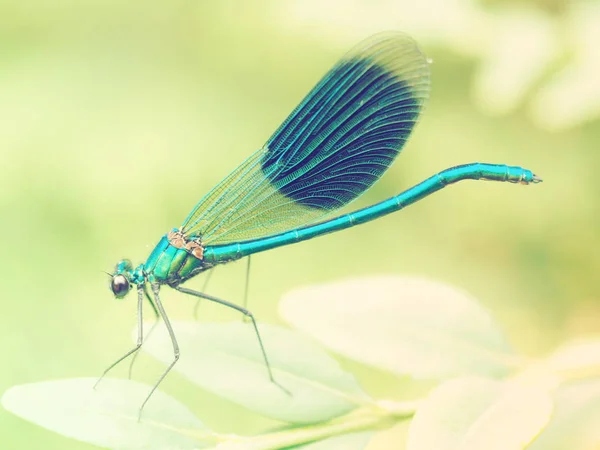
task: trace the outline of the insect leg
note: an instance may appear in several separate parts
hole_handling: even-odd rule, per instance
[[[201,291],[204,292],[207,290],[207,287],[210,280],[216,267],[212,267],[208,272],[205,278]],[[198,312],[201,301],[199,297],[195,305],[193,313],[195,321],[196,320],[198,320]]]
[[[146,285],[144,285],[144,294],[146,298],[151,306],[155,317],[155,321],[151,327],[146,337],[146,341],[151,336],[157,325],[160,317],[158,311],[147,290]],[[130,362],[128,373],[128,378],[131,379],[132,377],[132,373],[133,367],[140,353],[136,351]]]
[[[142,286],[138,286],[138,294],[137,317],[137,324],[138,334],[136,346],[114,362],[105,370],[101,376],[94,385],[94,390],[100,382],[110,370],[111,370],[117,365],[131,355],[136,353],[141,348],[143,341],[143,302],[144,290]]]
[[[153,297],[154,303],[160,316],[164,322],[171,339],[174,357],[172,361],[156,382],[140,407],[138,415],[138,421],[140,420],[143,409],[154,392],[179,359],[180,356],[180,352],[176,337],[164,308],[159,297],[159,290],[160,288],[158,284],[152,284]]]
[[[217,298],[207,294],[179,286],[175,286],[174,289],[186,294],[194,296],[214,302],[233,309],[239,311],[251,320],[258,340],[269,377],[271,381],[285,392],[290,395],[292,394],[274,379],[272,372],[259,330],[253,314],[249,310],[222,299]]]

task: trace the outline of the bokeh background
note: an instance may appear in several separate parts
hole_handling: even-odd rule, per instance
[[[533,186],[465,182],[443,191],[399,213],[334,235],[255,256],[251,267],[250,306],[259,320],[278,324],[277,299],[289,289],[307,284],[372,273],[420,274],[456,285],[475,295],[499,320],[516,348],[529,355],[543,355],[565,339],[596,333],[600,322],[600,192],[599,165],[600,119],[600,4],[590,1],[399,0],[206,2],[149,0],[29,1],[0,1],[0,308],[0,393],[15,384],[59,378],[95,376],[131,345],[130,332],[135,323],[135,300],[114,301],[105,275],[122,256],[141,263],[161,236],[181,221],[201,196],[263,142],[338,57],[364,37],[381,30],[400,29],[412,33],[433,61],[431,101],[409,144],[389,173],[354,206],[364,206],[392,195],[449,166],[476,161],[522,165],[543,176],[544,184]],[[220,432],[254,433],[277,424],[205,392],[172,373],[161,388],[186,402],[208,426]],[[45,431],[0,409],[0,449],[84,450],[94,448]],[[208,292],[239,303],[243,298],[245,263],[236,263],[216,270]],[[372,394],[401,398],[405,393],[394,376],[343,360]],[[162,296],[172,318],[191,318],[195,300],[165,289]],[[163,366],[142,355],[135,372],[136,379],[153,382]],[[240,320],[235,313],[205,303],[200,308],[202,321]],[[201,288],[201,276],[189,285]],[[125,376],[126,366],[115,372]]]

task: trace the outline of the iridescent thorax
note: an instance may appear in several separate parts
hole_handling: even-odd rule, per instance
[[[111,279],[111,289],[119,299],[124,297],[133,285],[142,286],[147,282],[154,284],[167,284],[172,287],[176,286],[199,273],[210,268],[213,264],[204,263],[203,257],[204,249],[203,245],[197,240],[188,239],[180,230],[175,228],[162,237],[149,256],[145,263],[134,269],[129,260],[122,260],[117,263]]]
[[[211,267],[213,264],[205,264],[203,258],[204,246],[197,240],[190,240],[179,230],[175,228],[161,238],[159,242],[149,256],[143,266],[148,282],[160,284],[167,284],[173,287],[182,283],[197,274]]]

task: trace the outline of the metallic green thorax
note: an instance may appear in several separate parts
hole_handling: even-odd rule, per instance
[[[181,244],[181,240],[176,238],[181,236],[176,228],[171,231],[171,232],[164,236],[152,252],[143,266],[149,280],[155,282],[162,284],[177,285],[214,265],[205,262],[202,257],[202,254],[188,248]]]
[[[174,229],[162,238],[145,263],[134,270],[128,261],[122,261],[117,266],[115,274],[125,274],[131,283],[139,285],[148,282],[176,286],[199,273],[216,265],[225,263],[263,251],[295,243],[368,222],[404,208],[441,189],[450,184],[467,179],[478,180],[501,181],[523,184],[536,183],[542,181],[529,170],[512,166],[476,163],[451,168],[437,174],[398,195],[371,206],[322,222],[262,238],[223,245],[204,246],[200,238],[188,239],[178,229]]]
[[[131,264],[128,260],[123,260],[118,263],[113,276],[118,275],[124,275],[132,285],[142,286],[145,282],[171,285],[169,286],[175,286],[179,284],[214,265],[204,261],[195,251],[197,257],[188,249],[179,245],[180,241],[173,239],[173,236],[178,236],[178,230],[174,228],[171,232],[163,236],[151,253],[145,263],[140,265],[134,270]]]

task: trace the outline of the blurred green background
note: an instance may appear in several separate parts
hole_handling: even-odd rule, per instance
[[[463,182],[401,212],[361,227],[256,256],[251,269],[250,306],[259,320],[278,324],[277,301],[284,292],[300,285],[371,273],[421,274],[459,286],[476,296],[498,319],[518,350],[540,356],[565,339],[596,332],[600,321],[600,237],[599,168],[600,60],[593,18],[600,20],[600,8],[593,2],[406,1],[268,1],[242,2],[66,0],[20,2],[7,0],[0,3],[0,226],[3,258],[0,262],[0,393],[12,385],[49,379],[97,375],[131,345],[130,333],[135,323],[135,301],[115,301],[107,288],[107,272],[122,256],[141,263],[161,236],[180,222],[205,192],[263,143],[327,69],[361,38],[386,29],[402,29],[413,34],[433,61],[431,101],[409,144],[389,173],[354,206],[368,205],[396,193],[449,166],[476,161],[522,165],[543,176],[544,184],[526,187],[495,183]],[[173,373],[160,388],[185,401],[209,427],[221,432],[252,433],[277,424],[194,387]],[[0,449],[39,448],[69,450],[94,448],[42,430],[0,409]],[[208,292],[239,303],[243,299],[245,263],[235,263],[216,270]],[[404,393],[393,376],[344,361],[372,394],[400,398]],[[162,296],[172,318],[191,318],[195,301],[165,288]],[[152,383],[163,367],[144,355],[136,367],[135,378]],[[235,313],[203,303],[200,320],[240,320]],[[201,276],[188,284],[201,288]],[[126,375],[126,365],[114,373]]]

